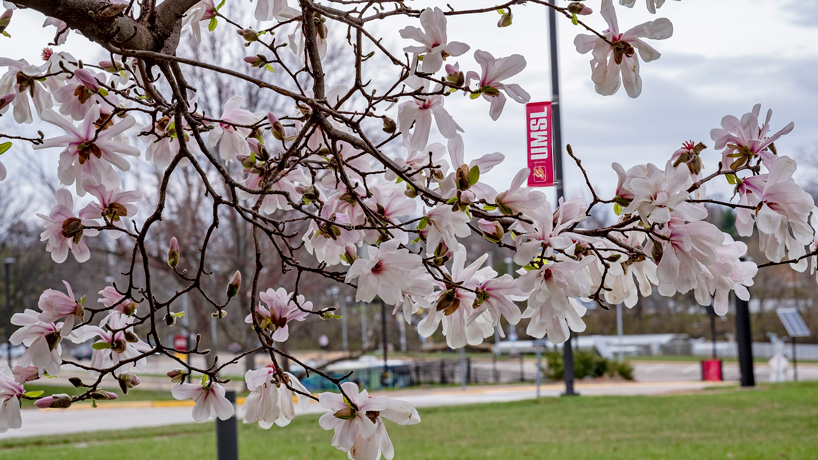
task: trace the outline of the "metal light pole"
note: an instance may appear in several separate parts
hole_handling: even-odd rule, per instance
[[[388,357],[387,326],[387,318],[386,306],[385,302],[381,300],[381,305],[382,313],[381,317],[382,321],[382,333],[383,355],[383,371],[381,380],[382,386],[386,387],[388,382],[389,375],[387,361]]]
[[[550,49],[551,82],[552,90],[552,131],[555,184],[557,201],[564,196],[564,177],[562,164],[561,139],[561,124],[559,92],[559,67],[557,45],[556,12],[554,8],[548,8],[548,14]],[[569,330],[568,340],[563,344],[564,376],[566,388],[564,395],[569,396],[578,395],[574,391],[574,374],[572,340],[572,335]],[[556,0],[549,0],[550,4],[556,6]]]
[[[12,366],[12,362],[10,336],[11,327],[10,324],[10,319],[12,314],[11,303],[11,288],[10,268],[11,264],[15,263],[16,259],[9,257],[4,260],[5,276],[5,285],[6,311],[5,318],[3,322],[4,332],[7,348],[7,362],[10,369]]]
[[[739,367],[741,376],[740,381],[742,387],[755,386],[755,382],[752,343],[752,336],[749,307],[748,301],[735,297],[736,315],[735,314],[736,334],[736,339],[738,350]]]
[[[238,460],[238,440],[237,421],[235,411],[233,416],[226,420],[216,419],[217,460]],[[224,395],[230,403],[235,406],[236,394],[235,390],[227,390]]]

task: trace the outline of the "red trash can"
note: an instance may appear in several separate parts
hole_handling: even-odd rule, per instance
[[[723,377],[722,360],[719,359],[701,360],[702,381],[723,381]]]

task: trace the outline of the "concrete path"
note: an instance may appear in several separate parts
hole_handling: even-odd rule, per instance
[[[23,411],[23,427],[0,434],[0,439],[78,433],[93,431],[112,430],[191,423],[192,401],[122,401],[101,402],[96,410],[88,406],[75,406],[68,409],[27,409]],[[504,402],[536,398],[536,387],[532,385],[508,385],[504,386],[475,386],[462,390],[454,388],[403,390],[377,393],[404,400],[418,408],[494,402]],[[713,386],[712,382],[677,381],[673,382],[599,383],[579,383],[576,387],[579,393],[586,396],[607,395],[652,395],[696,391]],[[562,384],[549,384],[541,386],[541,396],[546,397],[557,397],[565,390]],[[324,411],[314,402],[305,413],[320,413]],[[733,383],[721,383],[727,387]],[[244,402],[240,398],[239,405]]]

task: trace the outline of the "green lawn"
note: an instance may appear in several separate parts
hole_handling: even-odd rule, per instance
[[[818,382],[761,386],[754,390],[723,389],[684,395],[645,397],[602,397],[550,398],[533,401],[427,409],[421,410],[422,424],[411,427],[399,427],[387,422],[399,459],[467,459],[488,458],[511,459],[810,459],[818,456]],[[0,441],[0,458],[19,459],[114,459],[215,458],[214,423],[108,433]],[[242,459],[345,459],[345,455],[329,446],[332,433],[321,430],[316,423],[317,415],[296,418],[290,426],[266,431],[247,425],[240,426],[240,448]]]

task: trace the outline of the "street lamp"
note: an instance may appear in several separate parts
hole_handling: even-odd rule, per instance
[[[6,338],[7,352],[7,360],[9,368],[11,368],[12,362],[11,352],[10,333],[11,328],[10,323],[11,311],[10,269],[11,265],[15,263],[16,259],[9,257],[4,260],[5,274],[5,286],[6,290],[5,294],[6,298],[6,311],[4,325],[4,334]]]

